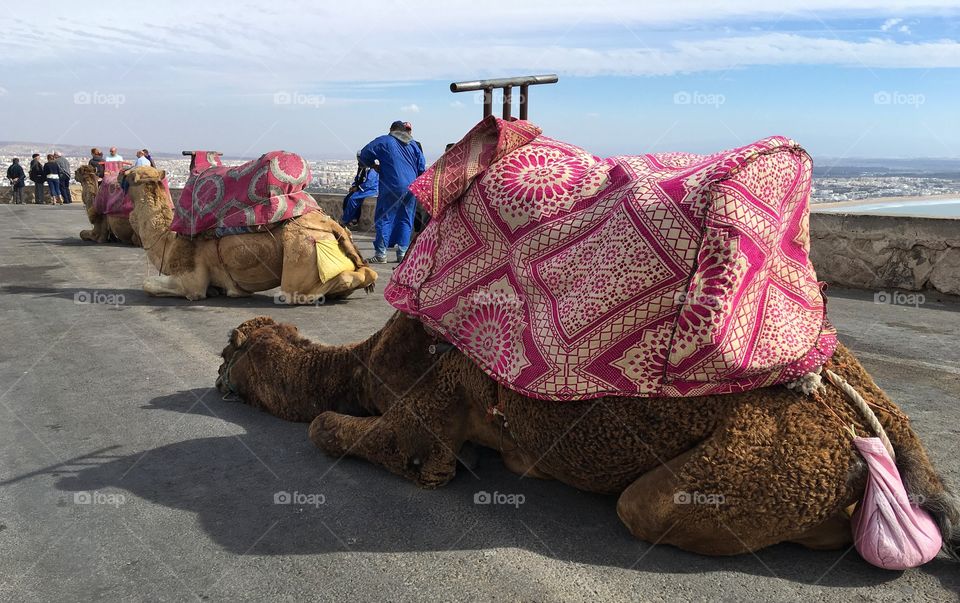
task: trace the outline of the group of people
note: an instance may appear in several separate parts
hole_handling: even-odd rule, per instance
[[[18,158],[14,158],[5,175],[13,187],[13,204],[23,204],[23,192],[28,178],[34,183],[35,204],[72,204],[72,199],[69,186],[71,175],[71,168],[68,160],[58,150],[46,155],[45,163],[41,158],[41,153],[33,153],[28,172],[25,171]],[[92,148],[88,163],[97,170],[98,177],[102,178],[104,174],[104,163],[109,162],[118,162],[125,168],[148,166],[156,167],[155,163],[147,149],[137,150],[135,162],[125,161],[118,151],[116,147],[110,147],[107,157],[97,148]],[[44,185],[49,189],[50,201],[45,201]]]
[[[69,189],[70,171],[69,161],[58,150],[46,155],[46,162],[42,162],[40,153],[33,153],[29,171],[25,172],[17,157],[12,160],[12,164],[8,167],[6,177],[11,183],[13,190],[13,204],[23,204],[23,192],[28,177],[34,184],[35,204],[44,204],[44,184],[48,185],[51,198],[50,204],[71,204],[72,200]]]
[[[418,211],[417,200],[407,188],[426,168],[422,147],[413,137],[410,122],[396,121],[391,124],[388,134],[378,137],[366,145],[358,154],[358,171],[348,194],[345,198],[341,223],[345,225],[355,225],[359,220],[364,199],[376,195],[374,255],[366,260],[370,263],[387,263],[387,249],[396,248],[396,262],[402,261],[410,244],[413,232],[417,229]]]

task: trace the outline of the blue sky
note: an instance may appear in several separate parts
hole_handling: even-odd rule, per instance
[[[578,144],[600,155],[672,150],[711,152],[774,134],[792,136],[818,157],[960,157],[960,120],[956,112],[960,82],[960,5],[941,1],[784,0],[774,3],[734,0],[721,3],[677,0],[654,7],[624,0],[492,2],[374,1],[362,4],[275,1],[263,3],[172,1],[147,5],[46,2],[42,22],[22,12],[6,23],[0,46],[6,68],[0,78],[0,139],[72,144],[143,146],[162,151],[211,147],[232,154],[254,155],[280,147],[314,158],[347,158],[395,119],[410,120],[431,158],[471,127],[481,114],[474,94],[451,95],[449,81],[534,73],[559,73],[560,83],[531,90],[531,117],[549,135]]]

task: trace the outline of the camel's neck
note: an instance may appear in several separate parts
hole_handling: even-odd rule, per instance
[[[97,186],[96,177],[91,178],[85,178],[80,181],[82,194],[82,201],[87,208],[92,208],[94,200],[97,194]]]
[[[304,376],[309,382],[303,385],[315,394],[318,414],[329,409],[353,415],[376,414],[377,410],[365,394],[366,388],[370,339],[362,343],[345,346],[328,346],[312,344],[306,349],[302,359],[304,365],[299,374]]]
[[[165,259],[181,255],[182,247],[192,245],[191,241],[179,238],[169,229],[173,219],[173,210],[165,200],[162,185],[155,183],[141,183],[130,186],[130,194],[134,201],[134,209],[130,216],[131,226],[140,238],[143,246],[152,264],[170,275],[176,272],[176,266]]]

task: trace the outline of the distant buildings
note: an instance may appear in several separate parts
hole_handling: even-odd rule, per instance
[[[308,189],[314,192],[337,193],[346,193],[352,183],[356,170],[357,163],[355,159],[347,160],[309,161],[313,179]],[[189,170],[190,162],[189,158],[178,158],[174,159],[154,158],[158,168],[164,170],[172,188],[182,188],[189,176]],[[25,168],[29,166],[31,153],[14,155],[0,155],[0,164],[4,169],[10,165],[14,156],[19,157]],[[71,167],[71,173],[79,166],[87,163],[88,157],[68,157]],[[234,166],[244,162],[239,160],[224,160],[224,165]],[[0,178],[0,186],[9,186],[9,182],[4,178]]]
[[[862,173],[855,175],[814,177],[813,188],[811,199],[813,203],[857,200],[884,197],[924,197],[934,195],[960,195],[960,173],[955,177],[943,177],[942,173],[936,177],[913,174],[909,175],[880,175]],[[353,180],[357,165],[355,159],[343,160],[309,161],[313,177],[309,190],[313,192],[336,193],[346,193]],[[165,170],[171,188],[182,188],[189,175],[189,158],[166,159],[157,157],[156,162],[159,168]],[[72,170],[87,162],[88,157],[68,157]],[[7,167],[15,155],[0,155],[0,166]],[[17,155],[25,167],[29,166],[30,152]],[[225,160],[224,165],[237,165],[244,162],[237,160]],[[0,179],[0,186],[9,186],[7,179]]]
[[[824,202],[845,201],[886,197],[923,197],[935,195],[960,195],[960,174],[955,178],[915,176],[896,176],[892,175],[876,176],[826,177],[814,178],[811,199],[813,203]]]

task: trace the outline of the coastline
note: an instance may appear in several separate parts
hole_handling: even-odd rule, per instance
[[[854,200],[841,201],[811,202],[811,209],[822,208],[838,208],[868,204],[901,204],[907,202],[917,202],[921,203],[927,201],[950,200],[960,199],[960,193],[955,194],[945,194],[918,196],[908,196],[886,197],[866,198]]]

